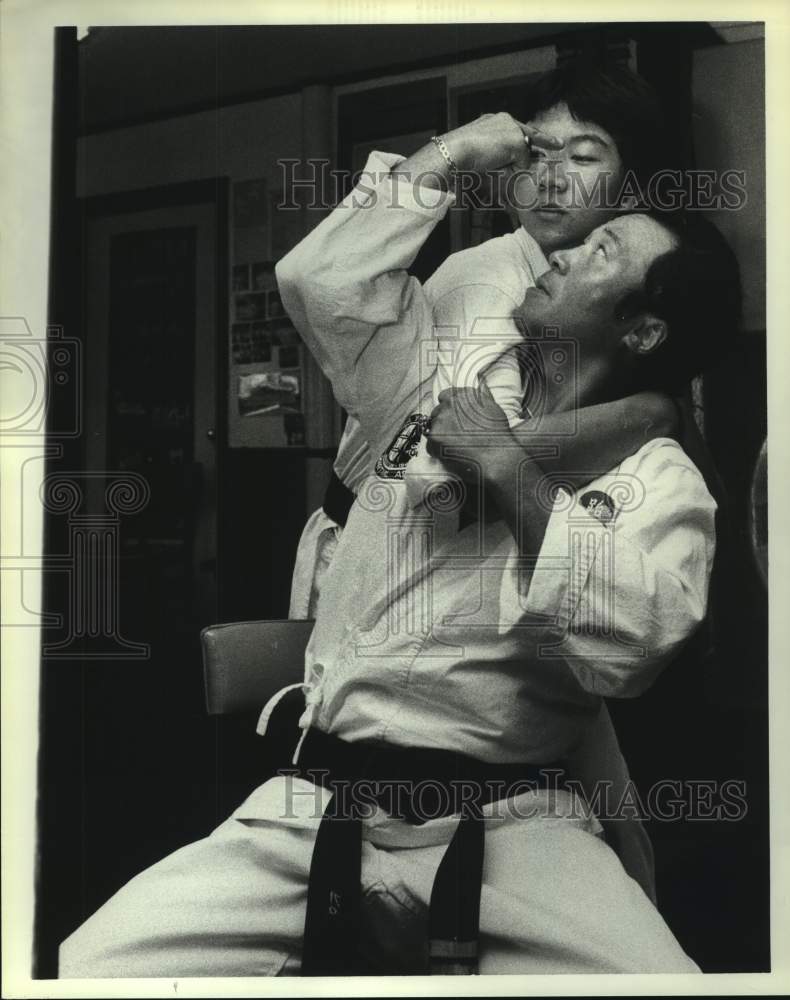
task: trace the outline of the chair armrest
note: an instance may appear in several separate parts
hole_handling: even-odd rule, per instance
[[[202,630],[201,638],[207,711],[212,715],[230,714],[260,710],[272,695],[286,685],[299,682],[303,679],[305,650],[314,624],[312,620],[272,620],[213,625]]]

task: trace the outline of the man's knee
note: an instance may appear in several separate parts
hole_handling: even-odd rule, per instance
[[[111,929],[107,928],[107,939],[104,948],[87,924],[83,924],[61,943],[59,950],[58,977],[62,979],[71,978],[117,978],[133,975],[127,969],[120,967],[109,952],[108,944],[112,939]]]

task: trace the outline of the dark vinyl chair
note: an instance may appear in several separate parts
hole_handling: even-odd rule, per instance
[[[265,620],[213,625],[202,630],[201,639],[207,712],[211,715],[229,715],[261,710],[269,698],[286,685],[298,683],[303,679],[305,650],[314,624],[312,620]]]
[[[314,624],[313,620],[263,620],[214,625],[203,629],[201,633],[206,704],[209,715],[218,716],[242,715],[260,711],[270,697],[287,685],[301,682],[304,674],[304,655]],[[404,968],[377,968],[363,955],[359,955],[356,975],[406,974],[415,971]]]

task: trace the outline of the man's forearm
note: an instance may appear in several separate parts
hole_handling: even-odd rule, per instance
[[[481,464],[484,485],[486,493],[507,525],[516,543],[520,556],[537,558],[540,552],[551,513],[550,505],[541,499],[541,484],[545,477],[545,471],[534,457],[526,455],[513,441],[503,447],[488,450]]]
[[[626,398],[573,410],[551,413],[541,417],[538,422],[528,421],[513,427],[513,435],[528,455],[535,454],[538,447],[541,467],[545,472],[562,474],[563,480],[576,487],[580,487],[611,470],[649,441],[658,437],[675,437],[678,430],[677,408],[668,397],[652,392],[644,392]],[[547,446],[555,452],[552,456]]]
[[[414,154],[392,168],[392,174],[410,179],[417,187],[427,187],[444,190],[448,189],[451,169],[448,161],[443,157],[435,143],[430,142]]]
[[[539,129],[519,123],[507,113],[482,115],[479,119],[443,134],[440,145],[431,141],[396,167],[392,172],[402,175],[408,175],[414,184],[423,187],[447,189],[453,170],[484,172],[510,166],[528,168],[530,162],[527,141],[538,147],[557,149],[563,146],[562,140],[544,135]]]

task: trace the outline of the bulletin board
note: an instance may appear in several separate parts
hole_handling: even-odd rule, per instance
[[[282,193],[269,190],[265,179],[250,179],[233,184],[233,254],[231,277],[231,316],[228,335],[229,373],[228,410],[228,443],[230,447],[281,448],[305,447],[305,347],[284,309],[275,278],[275,264],[301,237],[302,218],[299,212],[278,210]]]

